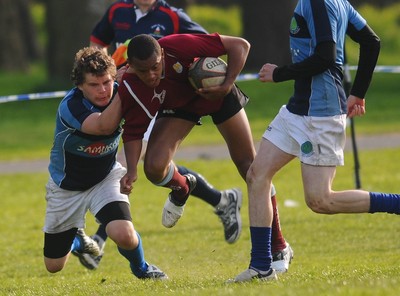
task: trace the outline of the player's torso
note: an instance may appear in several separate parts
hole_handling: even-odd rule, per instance
[[[336,45],[336,66],[332,67],[324,72],[312,77],[305,77],[301,79],[296,79],[295,84],[295,93],[288,106],[289,110],[297,114],[315,116],[330,116],[344,113],[346,109],[345,104],[345,95],[342,86],[343,43],[347,25],[347,14],[341,0],[337,1],[299,1],[294,13],[290,26],[290,44],[293,64],[301,62],[314,54],[315,47],[319,43],[327,41],[333,41]]]
[[[146,15],[137,20],[135,11],[132,4],[132,7],[122,7],[115,10],[111,22],[114,32],[114,42],[117,47],[133,36],[141,34],[147,34],[151,35],[157,39],[174,33],[175,26],[178,26],[176,16],[174,16],[175,12],[167,8],[156,8],[147,13]]]
[[[88,113],[89,103],[83,103],[80,98],[75,96],[61,102],[56,121],[56,126],[53,147],[51,151],[50,164],[49,169],[54,181],[65,189],[76,190],[82,190],[95,184],[101,180],[108,174],[115,162],[115,158],[117,151],[122,131],[119,127],[113,134],[104,136],[98,136],[86,134],[79,130],[83,120],[82,114]]]

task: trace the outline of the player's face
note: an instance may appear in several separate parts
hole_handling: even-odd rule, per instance
[[[89,100],[93,105],[100,107],[104,107],[108,105],[112,97],[113,91],[114,80],[110,74],[105,74],[101,76],[97,76],[90,73],[86,73],[85,76],[84,82],[77,87],[83,92],[85,98]]]
[[[156,1],[157,0],[134,0],[134,2],[137,6],[142,7],[148,8],[153,5]]]
[[[158,86],[162,77],[163,73],[163,55],[155,54],[148,59],[144,60],[134,59],[132,64],[129,65],[132,67],[135,73],[143,83],[149,87],[154,88]]]

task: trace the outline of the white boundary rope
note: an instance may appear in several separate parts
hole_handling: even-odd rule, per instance
[[[0,104],[3,103],[17,101],[35,100],[42,99],[57,98],[64,97],[67,93],[67,91],[55,91],[53,92],[34,93],[26,94],[14,95],[4,96],[0,96]],[[400,73],[400,66],[376,66],[374,72],[389,73]],[[240,74],[236,81],[243,81],[254,80],[258,79],[258,74]],[[349,70],[356,70],[358,66],[349,66]]]

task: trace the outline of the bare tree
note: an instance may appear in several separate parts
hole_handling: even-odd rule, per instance
[[[75,53],[81,48],[89,45],[89,36],[94,26],[105,12],[107,7],[110,2],[107,0],[71,0],[67,1],[63,0],[45,0],[46,12],[46,24],[48,32],[47,62],[49,77],[53,80],[65,80],[69,81],[69,77]]]
[[[243,28],[243,37],[247,39],[252,45],[246,66],[246,70],[257,70],[266,62],[271,62],[279,65],[290,62],[289,39],[289,31],[290,21],[296,1],[289,0],[277,1],[255,0],[241,0],[241,5]]]
[[[0,53],[0,68],[3,70],[24,70],[28,69],[30,62],[40,57],[41,52],[38,44],[36,30],[30,12],[28,0],[0,0],[0,42],[1,46]]]

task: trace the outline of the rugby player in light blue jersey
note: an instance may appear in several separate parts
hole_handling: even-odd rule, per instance
[[[365,115],[365,95],[369,87],[380,49],[380,41],[378,37],[367,24],[366,20],[355,10],[347,0],[298,0],[290,26],[290,44],[292,56],[292,64],[281,66],[268,63],[262,66],[259,75],[260,82],[279,82],[294,79],[294,92],[287,105],[282,106],[278,114],[266,129],[258,153],[248,172],[250,230],[252,246],[250,266],[231,281],[242,282],[254,279],[265,280],[277,279],[276,274],[271,267],[271,233],[272,211],[270,199],[264,197],[269,194],[273,177],[277,172],[296,157],[300,159],[303,184],[306,203],[314,212],[324,214],[351,213],[369,213],[382,212],[400,214],[400,195],[371,192],[360,190],[332,191],[332,186],[337,166],[344,165],[343,151],[345,142],[346,117]],[[350,94],[347,99],[343,86],[344,45],[346,34],[360,46],[358,68]]]

